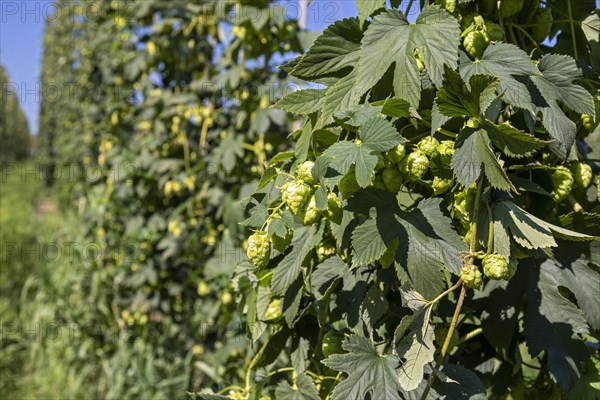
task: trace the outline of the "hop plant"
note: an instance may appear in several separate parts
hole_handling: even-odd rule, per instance
[[[307,184],[314,184],[316,183],[312,175],[312,169],[314,165],[314,162],[310,161],[306,161],[298,165],[296,172],[297,174],[297,178],[303,181]]]
[[[572,175],[575,183],[583,188],[587,188],[591,184],[593,176],[593,172],[591,167],[586,163],[580,162],[576,162],[578,163],[573,164],[571,168]]]
[[[434,152],[438,146],[439,144],[438,140],[430,136],[427,136],[420,140],[417,144],[417,148],[428,157],[431,157]]]
[[[480,31],[476,30],[467,34],[467,35],[464,39],[463,44],[468,54],[474,58],[480,58],[487,46],[487,41],[485,35]]]
[[[444,193],[451,189],[454,183],[454,179],[445,179],[435,176],[432,185],[434,195],[439,195]]]
[[[383,171],[382,176],[383,182],[386,189],[394,193],[398,192],[403,182],[403,178],[401,172],[396,168],[388,168]]]
[[[404,144],[399,144],[394,148],[388,151],[387,155],[390,161],[394,163],[399,164],[402,160],[404,157],[406,153],[406,148]]]
[[[342,218],[343,214],[342,204],[338,197],[335,193],[331,192],[327,195],[327,206],[326,215],[328,219],[337,224],[341,223]]]
[[[264,267],[267,265],[270,258],[271,248],[271,244],[268,236],[266,232],[258,231],[249,237],[246,243],[246,254],[257,267]]]
[[[479,289],[482,283],[482,275],[477,266],[472,264],[470,264],[463,266],[460,273],[460,277],[464,284],[468,287],[474,289]]]
[[[565,200],[571,191],[574,181],[573,176],[570,170],[565,167],[559,166],[553,173],[551,177],[552,182],[554,190],[554,198],[557,203],[559,203]]]
[[[418,150],[416,150],[409,155],[406,160],[406,172],[410,175],[420,179],[427,173],[429,166],[429,160],[426,154]]]
[[[321,243],[317,248],[316,253],[317,251],[317,256],[320,262],[322,262],[328,258],[336,254],[336,248],[332,245],[325,244]]]
[[[316,198],[314,195],[310,197],[310,200],[306,204],[302,213],[303,223],[306,225],[311,225],[315,223],[319,220],[320,214],[319,210],[317,209],[316,202]]]
[[[282,199],[292,213],[297,214],[300,212],[308,200],[310,196],[311,192],[311,188],[302,181],[297,179],[286,183],[282,188]]]
[[[503,279],[508,280],[514,276],[516,269],[516,264],[513,263],[509,264],[505,257],[501,255],[497,254],[490,254],[485,256],[482,262],[483,270],[485,276],[491,279],[499,280]]]

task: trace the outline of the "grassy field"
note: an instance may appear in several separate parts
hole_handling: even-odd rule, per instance
[[[73,225],[69,218],[59,212],[53,195],[45,189],[41,175],[35,172],[35,164],[31,161],[26,163],[3,165],[1,172],[0,201],[0,232],[1,254],[0,283],[0,315],[2,326],[0,357],[0,399],[46,398],[62,398],[66,395],[77,396],[77,392],[84,373],[65,368],[64,358],[69,357],[70,339],[63,317],[59,312],[62,302],[67,301],[70,271],[73,267],[73,256],[66,251],[65,244]],[[64,361],[53,362],[59,358]]]

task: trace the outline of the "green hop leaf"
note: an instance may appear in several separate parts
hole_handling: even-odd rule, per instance
[[[593,176],[593,172],[591,167],[586,163],[580,162],[576,162],[578,163],[573,164],[571,168],[572,173],[575,183],[583,188],[587,188],[591,184]]]
[[[414,56],[414,50],[418,49],[423,58],[428,74],[435,86],[441,86],[445,65],[453,69],[457,66],[460,28],[457,20],[445,10],[435,6],[425,6],[414,23],[409,22],[406,16],[397,10],[387,10],[374,17],[361,42],[360,59],[355,69],[357,71],[356,84],[351,97],[358,99],[379,81],[393,64],[395,64],[393,87],[396,96],[406,100],[414,107],[418,106],[421,95],[421,77],[418,71],[418,64]]]
[[[319,220],[320,214],[316,204],[316,198],[314,195],[310,197],[310,200],[306,204],[302,213],[303,223],[306,225],[311,225],[315,223]]]
[[[398,399],[401,388],[398,379],[396,369],[401,361],[393,353],[385,354],[380,354],[371,342],[366,338],[354,334],[344,341],[342,347],[349,353],[332,355],[322,362],[333,370],[345,372],[349,376],[336,386],[332,393],[332,400],[364,399],[370,394],[370,399],[379,400]]]
[[[532,36],[538,43],[543,41],[550,33],[552,27],[553,19],[552,11],[550,7],[546,7],[538,9],[533,22],[536,25],[532,27]]]
[[[352,167],[348,174],[347,174],[339,181],[338,186],[339,190],[343,197],[343,198],[348,199],[360,189],[360,187],[356,179],[354,171],[353,172],[354,167]]]
[[[275,249],[280,252],[284,252],[290,244],[291,243],[292,235],[289,231],[283,238],[277,235],[272,235],[271,240],[272,244]]]
[[[388,168],[383,171],[382,175],[383,181],[385,188],[393,193],[397,193],[400,189],[403,182],[403,177],[400,171],[396,168]]]
[[[520,12],[523,6],[524,0],[502,0],[500,8],[501,15],[505,18],[510,17]]]
[[[266,232],[258,231],[251,235],[248,239],[246,243],[246,253],[248,257],[257,267],[264,267],[267,265],[270,258],[271,248],[271,244],[268,236]]]
[[[486,36],[486,40],[489,41],[503,41],[504,37],[504,33],[501,27],[497,24],[493,22],[486,22],[485,24],[485,28],[484,33]]]
[[[420,140],[417,144],[417,148],[428,157],[431,157],[434,152],[440,143],[434,138],[430,136],[427,136]]]
[[[516,263],[509,263],[503,255],[497,254],[490,254],[485,256],[482,262],[484,272],[485,276],[491,279],[499,280],[503,279],[508,280],[514,276],[516,269]]]
[[[297,214],[300,212],[308,200],[311,194],[311,188],[302,181],[300,180],[294,180],[286,183],[282,188],[282,200],[288,207],[292,213]]]
[[[388,151],[387,155],[390,161],[394,163],[399,164],[402,160],[404,157],[406,153],[406,148],[404,144],[399,144],[394,148]]]
[[[572,174],[570,170],[565,167],[559,166],[553,173],[551,177],[552,182],[554,190],[554,198],[557,203],[559,203],[565,200],[571,191],[574,183],[574,179]]]
[[[473,289],[479,289],[482,283],[482,275],[477,266],[472,264],[468,264],[463,267],[460,274],[461,279],[466,286]]]
[[[298,165],[296,172],[297,176],[297,178],[303,181],[307,184],[311,185],[316,183],[312,175],[312,169],[314,165],[314,162],[310,161],[306,161]]]
[[[406,172],[412,176],[420,179],[427,173],[429,166],[429,160],[426,154],[418,150],[413,152],[407,157],[406,162]]]
[[[478,31],[471,31],[464,39],[463,44],[468,54],[474,58],[479,59],[483,54],[486,48],[488,43],[485,36],[482,32]]]
[[[439,195],[444,193],[451,189],[454,183],[454,179],[445,179],[435,176],[432,185],[434,195]]]

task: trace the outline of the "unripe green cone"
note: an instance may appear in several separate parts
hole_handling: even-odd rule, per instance
[[[341,223],[342,218],[343,214],[342,204],[338,197],[334,192],[329,192],[327,198],[327,206],[326,215],[328,219],[337,224]]]
[[[399,144],[394,148],[388,151],[387,155],[389,159],[389,160],[397,164],[401,162],[404,157],[406,153],[406,148],[404,144]]]
[[[454,13],[455,9],[456,11],[457,0],[437,0],[436,3],[437,4],[438,4],[444,8],[450,13]]]
[[[582,162],[578,162],[573,164],[571,168],[572,173],[575,183],[583,188],[587,188],[591,184],[593,176],[593,172],[591,167],[586,163]]]
[[[538,9],[533,22],[536,25],[531,28],[532,36],[538,43],[543,41],[549,34],[551,30],[552,26],[553,20],[552,12],[550,7],[547,7]]]
[[[440,143],[439,142],[439,141],[434,138],[430,136],[427,136],[420,140],[417,144],[417,148],[428,157],[431,157],[434,152]]]
[[[472,30],[479,26],[483,26],[484,22],[485,22],[482,16],[476,12],[472,12],[462,17],[460,23],[461,29],[465,35],[467,30]]]
[[[265,312],[265,321],[274,321],[282,317],[281,303],[281,299],[277,298],[279,299],[273,299],[269,304],[266,311]]]
[[[499,280],[503,279],[508,280],[514,276],[516,269],[516,263],[509,264],[505,257],[499,254],[491,254],[485,256],[482,262],[483,270],[485,276],[491,279]]]
[[[310,199],[306,204],[303,210],[303,214],[302,216],[304,225],[311,225],[315,223],[319,220],[320,214],[319,210],[317,209],[315,196],[313,194]]]
[[[480,58],[487,47],[487,43],[485,35],[479,31],[471,31],[464,39],[463,44],[468,54],[474,58]]]
[[[312,169],[314,165],[315,164],[311,161],[306,161],[298,165],[296,172],[297,174],[297,178],[303,181],[307,184],[311,185],[316,183],[312,175]]]
[[[595,125],[594,120],[591,115],[586,114],[582,114],[581,116],[581,120],[584,127],[588,132],[593,132],[595,128]]]
[[[437,147],[437,151],[442,155],[448,155],[450,156],[454,154],[454,142],[449,140],[447,140],[440,142],[440,143]]]
[[[560,166],[554,172],[551,177],[554,189],[554,198],[557,203],[559,203],[565,200],[571,191],[574,181],[573,177],[570,171],[565,167]]]
[[[357,192],[360,188],[356,180],[354,169],[352,169],[338,182],[338,187],[343,198],[347,199]]]
[[[382,176],[383,182],[386,189],[394,193],[398,192],[403,182],[403,178],[401,172],[396,168],[388,168],[383,171]]]
[[[325,244],[320,244],[317,248],[316,253],[317,251],[317,256],[320,262],[322,262],[328,258],[336,254],[336,249],[334,246]]]
[[[458,219],[465,225],[469,225],[469,213],[472,208],[475,197],[475,188],[471,187],[466,189],[455,194],[454,199],[453,207],[454,211],[454,217]]]
[[[266,232],[256,232],[247,239],[246,245],[246,254],[257,267],[264,267],[267,265],[270,258],[271,246],[269,238]]]
[[[311,188],[307,185],[301,180],[295,180],[286,183],[282,188],[282,200],[288,207],[292,213],[297,214],[301,211],[303,207],[306,203],[310,196],[311,192]]]
[[[432,185],[434,195],[438,195],[446,192],[450,189],[451,189],[454,183],[454,179],[445,179],[435,176]]]
[[[406,163],[406,172],[410,175],[420,179],[427,173],[429,166],[429,160],[423,152],[416,150],[410,154],[407,158]]]
[[[323,355],[328,358],[331,355],[345,353],[342,346],[343,338],[342,336],[330,331],[325,334],[323,338],[322,347]]]
[[[482,283],[482,275],[477,266],[472,264],[470,264],[463,266],[460,273],[460,277],[464,284],[468,287],[474,289],[479,289]]]

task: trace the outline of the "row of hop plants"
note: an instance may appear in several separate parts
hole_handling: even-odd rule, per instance
[[[189,1],[172,3],[155,0],[132,2],[83,0],[74,8],[76,17],[47,21],[42,85],[77,83],[77,87],[92,89],[76,91],[76,98],[42,103],[41,134],[49,162],[59,167],[75,163],[83,168],[78,179],[53,183],[62,189],[65,206],[74,205],[80,223],[74,233],[80,241],[99,244],[101,256],[83,260],[71,273],[77,278],[70,295],[74,303],[60,310],[63,319],[92,324],[100,332],[93,344],[75,343],[70,345],[88,349],[85,356],[67,361],[74,367],[96,363],[97,367],[85,377],[93,389],[85,395],[105,398],[186,398],[186,392],[201,387],[219,388],[243,378],[243,369],[248,362],[241,318],[237,314],[230,280],[235,264],[241,260],[244,210],[239,202],[256,188],[266,160],[273,154],[288,147],[286,138],[290,121],[285,112],[268,107],[290,88],[285,74],[275,68],[280,61],[302,52],[312,36],[300,29],[297,22],[287,18],[285,9],[268,1]],[[92,179],[83,172],[90,165],[102,171]],[[94,6],[98,10],[93,19],[84,18],[86,8]],[[58,10],[72,2],[57,1]]]

